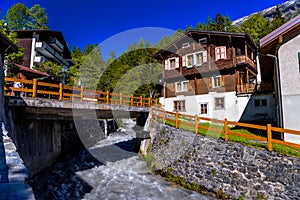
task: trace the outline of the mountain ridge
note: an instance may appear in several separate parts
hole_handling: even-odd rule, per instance
[[[245,21],[249,18],[255,14],[259,13],[267,19],[272,20],[277,6],[279,7],[279,9],[284,17],[288,20],[289,20],[298,15],[299,13],[300,15],[300,0],[288,0],[288,1],[265,9],[257,12],[255,12],[249,15],[245,16],[233,21],[233,24],[239,26]]]

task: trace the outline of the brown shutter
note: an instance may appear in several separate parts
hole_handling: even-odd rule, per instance
[[[221,86],[223,86],[224,88],[225,84],[225,76],[221,76]]]
[[[210,77],[208,81],[208,86],[210,90],[212,87],[212,78]]]

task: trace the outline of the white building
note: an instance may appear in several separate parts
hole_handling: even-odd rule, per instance
[[[278,122],[279,126],[290,129],[300,130],[300,125],[299,120],[300,114],[300,110],[299,106],[300,102],[300,15],[297,16],[260,40],[262,56],[262,79],[266,81],[274,81],[276,92],[276,105],[278,117]],[[286,141],[300,144],[300,136],[293,135],[285,133],[284,136],[284,140]]]

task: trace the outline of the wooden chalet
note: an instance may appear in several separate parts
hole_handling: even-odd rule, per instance
[[[162,62],[163,66],[163,73],[164,87],[161,102],[164,105],[166,110],[184,112],[188,114],[198,114],[221,119],[224,117],[235,120],[239,120],[245,113],[245,107],[249,108],[248,103],[251,95],[257,92],[260,81],[259,71],[256,59],[257,57],[258,48],[251,38],[246,34],[242,33],[190,30],[163,49],[156,53],[154,57]],[[250,114],[245,121],[251,121],[251,118],[256,118],[257,113]],[[256,104],[264,104],[253,100],[250,107]]]

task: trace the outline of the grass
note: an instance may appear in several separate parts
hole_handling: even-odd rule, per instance
[[[234,142],[242,144],[246,146],[249,146],[261,149],[268,150],[268,145],[267,143],[257,142],[251,139],[246,138],[229,134],[227,139],[231,142]],[[286,145],[276,144],[273,143],[273,151],[282,154],[289,156],[299,157],[300,159],[300,149],[287,146]],[[241,133],[246,135],[266,137],[266,131],[251,129],[247,129],[240,127],[234,126],[236,127],[230,127],[227,129],[231,132]],[[225,140],[224,135],[224,133],[213,130],[207,130],[204,128],[198,128],[198,134],[205,136],[211,137],[213,138]],[[220,131],[224,130],[223,129],[223,125],[219,124],[209,123],[200,123],[199,126],[201,126],[212,129],[216,129]],[[195,132],[195,126],[191,124],[195,123],[194,122],[190,120],[185,120],[186,122],[190,122],[191,126],[184,124],[180,124],[179,122],[179,129],[187,130],[188,131]],[[175,122],[170,121],[166,119],[166,124],[175,127]],[[157,120],[161,122],[163,121],[161,120]]]

